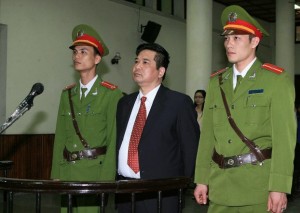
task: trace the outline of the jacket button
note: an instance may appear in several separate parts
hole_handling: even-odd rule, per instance
[[[228,144],[231,144],[232,142],[232,140],[230,138],[228,141]]]

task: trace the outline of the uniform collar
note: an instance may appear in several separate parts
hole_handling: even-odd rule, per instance
[[[88,94],[94,84],[98,77],[98,75],[96,75],[88,84],[84,85],[82,83],[80,79],[80,88],[87,88],[87,92],[86,90],[85,94]]]

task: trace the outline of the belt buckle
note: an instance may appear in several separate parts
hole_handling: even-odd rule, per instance
[[[249,153],[251,157],[251,164],[254,165],[258,165],[262,166],[263,164],[263,162],[259,162],[254,154],[252,152],[250,153]]]
[[[88,148],[85,148],[84,153],[85,151],[86,157],[87,159],[92,160],[97,158],[97,156],[94,156],[92,152],[92,149],[90,147],[86,147]]]

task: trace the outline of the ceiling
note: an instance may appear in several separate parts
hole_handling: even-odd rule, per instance
[[[247,10],[249,14],[256,17],[266,21],[269,22],[275,22],[276,20],[276,14],[275,16],[276,8],[276,1],[274,0],[214,0],[226,6],[231,5],[238,5],[242,7]],[[296,22],[300,22],[300,10],[295,10],[295,20]],[[295,1],[296,2],[299,3],[300,6],[300,0],[289,0],[293,5]]]

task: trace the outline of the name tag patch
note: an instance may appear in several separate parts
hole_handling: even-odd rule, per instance
[[[248,94],[259,94],[264,92],[264,89],[256,89],[254,90],[250,90],[249,89]]]

